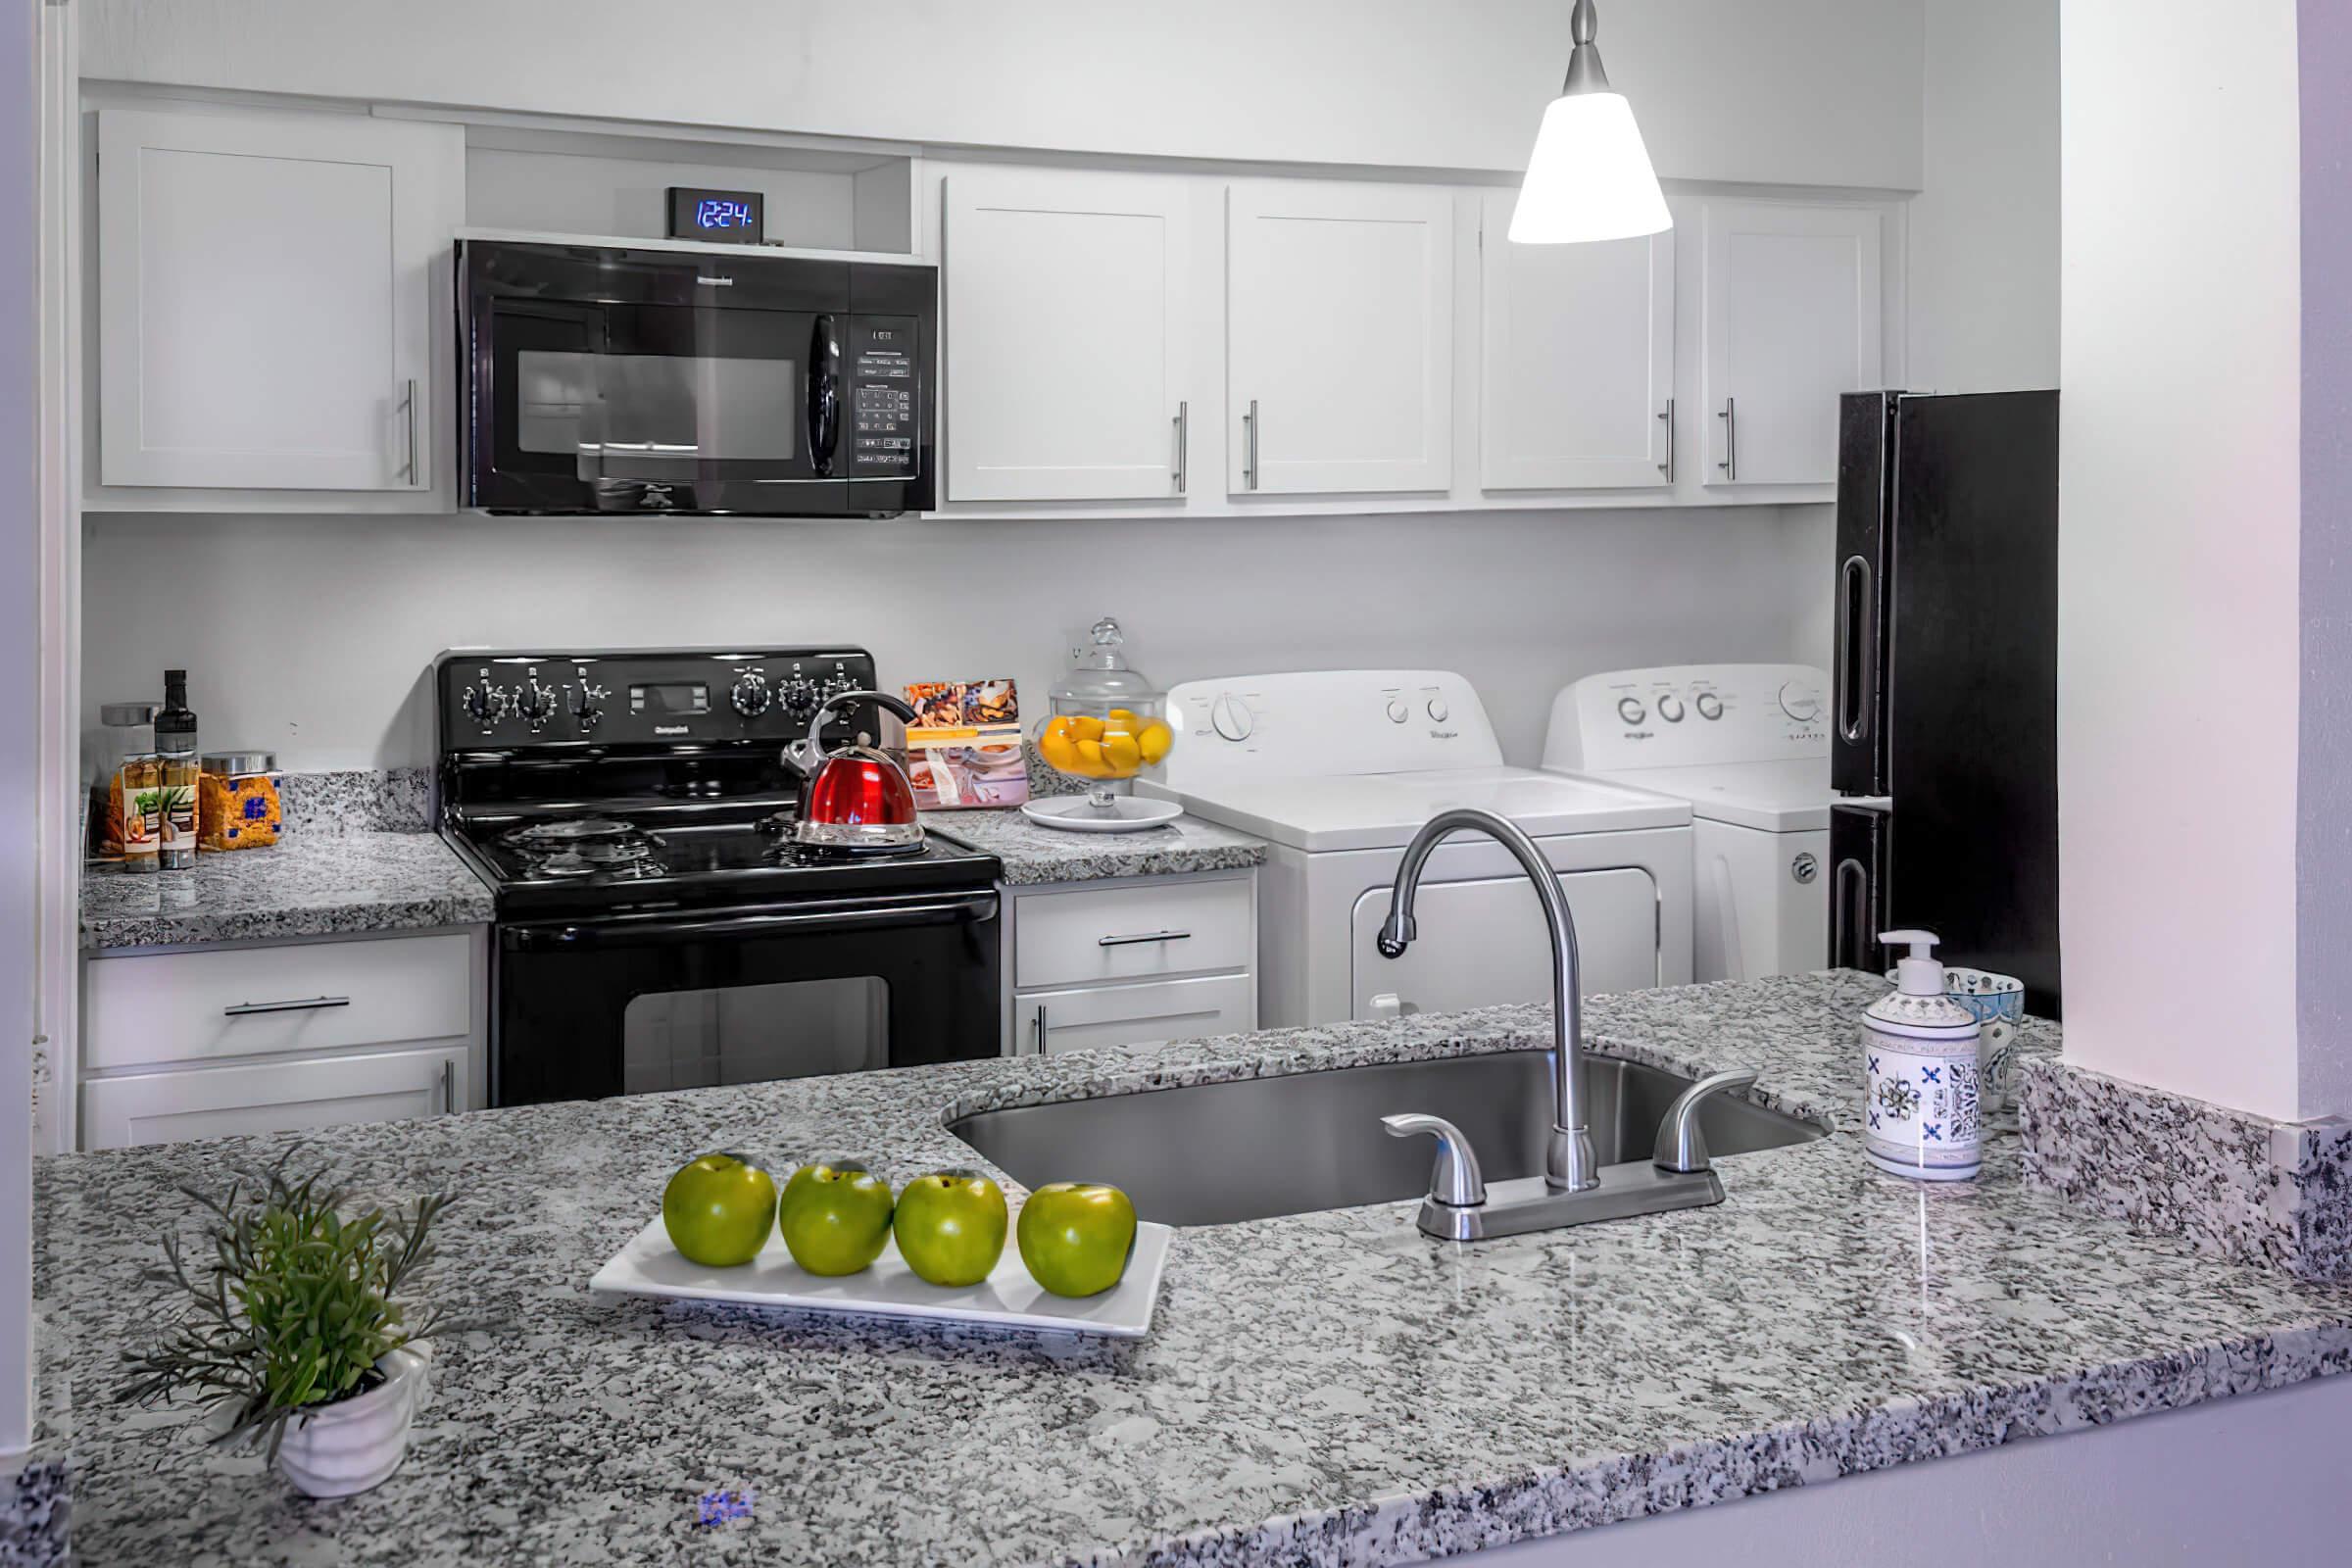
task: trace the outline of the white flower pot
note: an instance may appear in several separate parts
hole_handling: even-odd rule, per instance
[[[365,1394],[300,1413],[287,1420],[276,1463],[296,1489],[313,1497],[341,1497],[368,1490],[387,1480],[403,1459],[414,1419],[429,1394],[430,1343],[419,1341],[389,1353],[377,1365],[386,1380]]]

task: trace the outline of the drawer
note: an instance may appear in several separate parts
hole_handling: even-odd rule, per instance
[[[466,1107],[470,1098],[466,1045],[456,1043],[440,1049],[361,1054],[327,1058],[143,1073],[86,1082],[81,1091],[83,1149],[96,1150],[243,1134],[297,1131],[334,1124],[423,1117]]]
[[[1137,1045],[1252,1030],[1256,1027],[1256,987],[1253,975],[1217,975],[1148,984],[1030,993],[1014,998],[1013,1054],[1054,1054],[1096,1047]]]
[[[402,938],[92,958],[84,966],[83,1069],[93,1071],[224,1057],[472,1036],[471,935],[456,932]]]
[[[1015,987],[1062,986],[1157,975],[1250,967],[1254,958],[1253,883],[1245,877],[1198,881],[1170,880],[1116,888],[1026,896],[1015,900]]]

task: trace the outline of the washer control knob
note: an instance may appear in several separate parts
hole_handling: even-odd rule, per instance
[[[1385,710],[1386,715],[1393,723],[1403,724],[1409,716],[1409,710],[1405,703],[1399,698],[1392,698],[1388,703]]]
[[[1433,722],[1444,723],[1449,719],[1450,711],[1448,705],[1442,697],[1433,697],[1426,703],[1426,713]]]
[[[1245,740],[1253,732],[1253,718],[1246,703],[1229,693],[1221,693],[1212,702],[1210,711],[1211,724],[1217,734],[1228,741],[1237,742]]]
[[[771,694],[764,674],[758,670],[742,670],[732,685],[729,696],[731,706],[738,714],[748,718],[757,717],[765,712],[771,705]]]
[[[1820,693],[1813,688],[1798,682],[1791,681],[1782,685],[1778,695],[1781,708],[1788,717],[1801,723],[1810,723],[1819,717],[1822,708]]]
[[[1721,718],[1724,711],[1722,701],[1715,692],[1701,692],[1694,700],[1694,706],[1701,718],[1712,722]]]
[[[1686,710],[1681,700],[1673,694],[1665,694],[1657,698],[1655,706],[1657,714],[1663,721],[1671,723],[1680,723],[1686,717]]]
[[[1643,705],[1639,699],[1630,696],[1621,699],[1616,707],[1622,720],[1629,725],[1639,725],[1643,722],[1646,716],[1646,710]]]
[[[462,704],[466,713],[484,726],[494,724],[509,712],[509,699],[504,689],[483,681],[466,688],[462,697]]]

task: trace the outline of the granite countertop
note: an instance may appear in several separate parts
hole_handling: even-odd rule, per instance
[[[1115,834],[1071,832],[1041,825],[1014,809],[928,811],[921,814],[925,828],[1000,858],[1004,884],[1018,886],[1249,868],[1263,863],[1266,852],[1261,840],[1187,814],[1164,826]]]
[[[484,922],[492,915],[489,890],[438,836],[428,831],[348,831],[288,834],[273,847],[201,855],[192,873],[130,874],[109,864],[85,868],[81,887],[80,943],[86,953],[165,945],[294,939]]]
[[[76,1456],[75,1542],[90,1561],[432,1563],[719,1561],[805,1564],[1348,1564],[1401,1561],[1740,1497],[2332,1374],[2352,1365],[2352,1293],[2217,1261],[2086,1216],[2020,1181],[2014,1138],[1998,1140],[1979,1182],[1919,1186],[1870,1168],[1859,1151],[1854,1016],[1885,985],[1844,973],[1594,998],[1586,1014],[1595,1048],[1690,1073],[1740,1063],[1762,1069],[1756,1099],[1838,1129],[1813,1144],[1724,1159],[1723,1205],[1463,1247],[1421,1237],[1408,1202],[1178,1232],[1151,1337],[1111,1342],[591,1297],[584,1282],[654,1212],[668,1170],[694,1151],[735,1147],[777,1160],[861,1148],[894,1179],[975,1157],[942,1120],[977,1108],[1360,1062],[1525,1048],[1548,1041],[1547,1008],[1526,1007],[489,1112],[312,1133],[309,1147],[377,1197],[451,1185],[466,1195],[433,1270],[438,1300],[480,1325],[443,1339],[432,1396],[404,1467],[376,1492],[333,1504],[298,1499],[254,1457],[211,1451],[187,1410],[130,1411],[110,1401],[119,1349],[156,1322],[135,1276],[167,1225],[193,1237],[197,1212],[175,1184],[220,1185],[232,1160],[271,1156],[286,1140],[252,1138],[49,1158],[36,1165],[35,1289],[43,1438]],[[699,1529],[697,1497],[723,1489],[751,1497],[749,1516]],[[2052,1049],[2055,1027],[2029,1025],[2028,1049]]]

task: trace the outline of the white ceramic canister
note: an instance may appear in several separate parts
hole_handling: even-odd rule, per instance
[[[1975,1014],[1946,996],[1944,968],[1932,955],[1938,938],[1927,931],[1902,930],[1882,934],[1881,942],[1907,945],[1910,953],[1897,963],[1897,990],[1866,1008],[1861,1035],[1867,1080],[1865,1146],[1870,1160],[1892,1173],[1923,1180],[1966,1180],[1978,1175],[1982,1159],[1983,1114],[1980,1065],[1981,1030]]]

